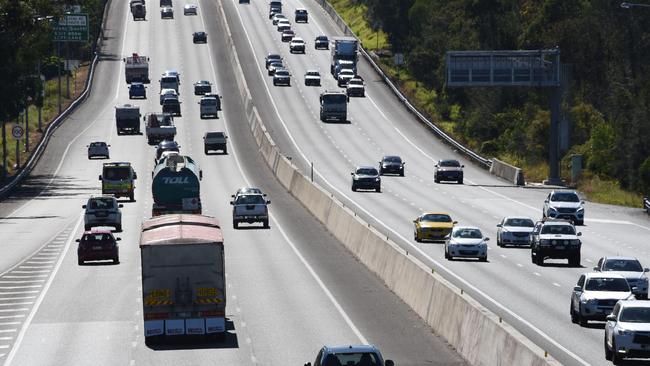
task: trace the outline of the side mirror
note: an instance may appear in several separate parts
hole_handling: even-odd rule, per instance
[[[458,224],[458,221],[453,221],[454,226],[456,224]]]
[[[102,175],[99,175],[98,179],[101,181],[103,180]]]
[[[580,204],[583,204],[584,206],[585,202],[584,200],[580,202],[582,203]]]
[[[644,268],[644,273],[650,272],[650,268]]]
[[[549,201],[547,198],[544,202],[544,203],[548,203]]]
[[[416,219],[412,220],[413,223],[417,223],[418,221],[419,220]]]
[[[352,176],[354,176],[354,173],[352,172],[349,174]]]
[[[395,366],[395,364],[393,360],[387,359],[385,362],[385,366]]]
[[[271,204],[271,202],[272,201],[268,200],[267,199],[266,204]]]
[[[82,208],[85,209],[88,207],[86,205],[82,205]]]
[[[107,145],[107,147],[111,147],[111,145]]]
[[[596,271],[600,271],[599,267],[593,267],[593,270]]]
[[[118,207],[119,208],[123,208],[123,204],[119,204]]]
[[[134,180],[137,179],[137,173],[134,172],[133,177]]]
[[[77,239],[74,241],[79,242],[80,242],[80,239]]]
[[[116,239],[116,241],[119,241],[123,240],[119,237],[114,239]]]
[[[231,204],[229,205],[234,205],[234,202],[232,201],[228,202]]]
[[[86,145],[86,147],[91,147],[88,145]]]
[[[580,286],[574,286],[573,291],[576,292],[581,292],[582,290]]]
[[[461,165],[461,168],[464,168],[464,165]]]
[[[488,237],[484,238],[484,241],[489,241],[490,239],[491,238]]]
[[[606,316],[606,320],[609,321],[616,322],[616,316],[612,314]]]
[[[311,366],[311,362],[308,362],[303,365],[305,366]]]
[[[266,197],[268,195],[266,194],[262,194],[263,197]]]
[[[495,226],[501,228],[502,226],[502,224],[498,224]]]
[[[582,236],[582,234],[583,233],[579,232],[578,231],[577,236]]]
[[[436,168],[440,166],[437,164],[435,164],[434,167],[436,167]]]
[[[235,196],[236,195],[231,195],[231,198],[234,198]]]

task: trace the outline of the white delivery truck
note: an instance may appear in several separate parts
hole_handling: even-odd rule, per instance
[[[142,292],[145,342],[150,344],[159,342],[170,336],[225,336],[226,328],[225,312],[226,304],[226,296],[224,258],[224,242],[222,232],[217,219],[208,216],[184,214],[158,216],[143,223],[140,241],[142,280]]]

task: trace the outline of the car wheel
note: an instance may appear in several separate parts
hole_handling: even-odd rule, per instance
[[[269,222],[268,220],[264,220],[263,223],[263,228],[269,228],[270,226],[269,227]]]
[[[382,188],[378,187],[375,189],[377,193],[381,193],[381,189]]]
[[[129,195],[129,198],[130,202],[134,202],[135,201],[134,194],[132,191]]]
[[[227,148],[224,148],[223,150],[223,154],[226,155],[228,154]]]
[[[538,262],[537,255],[531,251],[531,262],[534,264],[539,264]]]
[[[233,227],[234,229],[238,229],[238,223],[239,225],[238,221],[234,220],[233,221]]]
[[[122,232],[122,225],[120,224],[121,225],[116,225],[116,227],[115,227],[117,232]]]
[[[458,180],[457,183],[459,184],[463,184],[463,179],[462,178]]]
[[[403,171],[401,172],[400,172],[399,176],[402,177],[406,176],[405,175],[405,172]]]
[[[357,191],[357,187],[354,185],[352,185],[352,191],[355,192]]]
[[[604,342],[605,359],[609,361],[613,360],[612,359],[612,350],[610,350],[607,344],[607,338],[605,334],[604,340],[603,344]]]
[[[114,264],[118,264],[120,263],[119,258],[120,257],[115,257],[114,259],[113,257],[113,262]]]
[[[579,309],[579,313],[577,314],[579,325],[582,327],[587,327],[588,325],[588,319],[582,316],[582,312],[580,306]]]
[[[570,312],[571,322],[575,324],[579,323],[578,322],[578,317],[574,310],[573,303],[574,302],[571,302],[570,307]]]
[[[583,226],[584,224],[584,220],[579,220],[581,221],[576,221],[576,225],[579,226]]]
[[[569,259],[569,265],[576,267],[579,267],[580,265],[580,253],[574,255],[570,258]]]
[[[479,260],[481,262],[487,262],[487,255],[483,257],[480,257]]]
[[[208,149],[204,149],[205,156],[206,155],[208,155],[208,151],[210,151]]]
[[[414,233],[414,239],[416,242],[420,242],[422,241],[418,234],[417,230],[415,230]]]
[[[92,226],[90,225],[84,225],[84,229],[85,231],[89,231],[90,230]]]
[[[434,182],[436,183],[440,183],[440,181],[435,175],[434,177]]]

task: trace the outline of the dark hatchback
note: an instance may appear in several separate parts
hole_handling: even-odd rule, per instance
[[[390,174],[396,174],[400,176],[404,176],[404,168],[405,162],[402,161],[401,157],[397,156],[384,156],[379,163],[379,175]]]
[[[84,232],[82,238],[75,240],[79,243],[77,251],[78,257],[78,264],[83,265],[87,261],[112,260],[114,264],[119,264],[119,249],[117,241],[122,240],[113,236],[110,230],[102,229],[92,229],[94,230]]]
[[[137,98],[141,98],[146,99],[146,88],[144,84],[138,82],[134,82],[129,85],[129,99]]]
[[[462,165],[456,160],[448,159],[450,160],[440,160],[435,164],[434,177],[434,182],[439,183],[442,181],[455,181],[459,184],[463,184],[463,171],[464,165]]]
[[[328,37],[324,35],[320,35],[315,38],[315,44],[314,42],[315,48],[316,49],[329,49],[329,41]]]
[[[377,192],[381,192],[381,180],[378,172],[376,168],[369,166],[361,166],[356,168],[354,172],[351,173],[352,177],[352,191],[356,191],[359,189],[375,190]]]

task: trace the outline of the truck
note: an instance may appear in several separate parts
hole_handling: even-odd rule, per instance
[[[224,339],[226,335],[226,300],[224,242],[223,234],[217,219],[209,216],[181,214],[159,216],[145,221],[142,225],[139,244],[141,259],[142,295],[145,344],[151,345],[167,341],[173,338],[200,337]]]
[[[149,58],[145,56],[138,55],[137,53],[133,53],[132,56],[126,57],[122,59],[125,63],[125,77],[127,83],[135,82],[150,83],[149,74]]]
[[[140,133],[140,119],[141,115],[139,106],[128,104],[123,104],[115,107],[116,128],[118,136],[125,133],[138,134]]]
[[[134,202],[135,181],[138,176],[129,162],[111,162],[111,163],[103,163],[102,174],[98,176],[102,184],[101,190],[103,195],[111,195],[116,198],[123,197],[128,197],[130,201]]]
[[[331,53],[331,73],[337,78],[336,71],[339,60],[352,61],[352,67],[349,65],[345,67],[356,70],[356,65],[358,58],[357,50],[358,48],[358,40],[353,37],[333,37],[331,41],[330,51]]]
[[[349,101],[349,98],[345,92],[341,91],[330,91],[326,90],[320,94],[320,120],[324,122],[333,119],[343,122],[347,121],[347,105]]]
[[[130,2],[130,8],[132,16],[134,21],[137,20],[146,20],[146,8],[144,0],[135,0]]]
[[[200,181],[202,178],[202,172],[191,157],[178,154],[170,154],[160,159],[152,172],[152,193],[153,199],[152,216],[157,216],[165,214],[180,213],[201,214]]]
[[[176,128],[173,121],[173,116],[168,113],[147,113],[143,119],[145,123],[145,131],[149,145],[154,145],[163,140],[173,140],[176,134]]]
[[[272,12],[278,13],[282,13],[282,2],[279,0],[271,0],[269,4],[269,13],[274,13]]]

